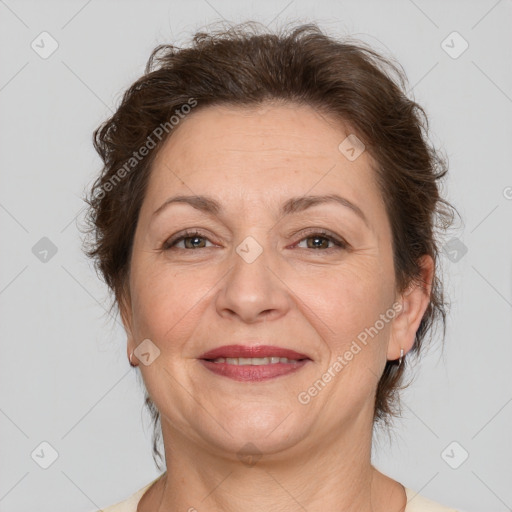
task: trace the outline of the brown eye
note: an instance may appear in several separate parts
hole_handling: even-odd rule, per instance
[[[306,247],[300,247],[308,249],[326,251],[343,249],[348,247],[348,244],[329,233],[325,232],[313,232],[301,239],[297,246],[304,241],[306,241]],[[334,247],[329,247],[329,243],[334,244]]]
[[[316,236],[311,236],[306,238],[306,240],[311,241],[313,242],[309,243],[307,243],[308,248],[315,249],[324,249],[329,248],[328,246],[332,241],[332,240],[326,237],[322,236],[314,235]]]
[[[176,247],[178,243],[184,241],[184,247],[178,247],[178,249],[197,249],[206,248],[205,243],[209,240],[200,233],[196,232],[189,232],[177,237],[167,240],[164,244],[162,248],[165,250],[169,250]]]

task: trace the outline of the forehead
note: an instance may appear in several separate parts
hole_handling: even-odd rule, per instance
[[[287,104],[266,104],[256,107],[210,106],[194,111],[183,119],[160,150],[154,161],[146,195],[146,203],[162,203],[171,193],[206,194],[214,196],[221,202],[247,201],[252,198],[257,203],[267,206],[274,200],[280,202],[288,196],[314,194],[340,193],[355,203],[363,204],[371,203],[369,209],[383,207],[374,177],[371,158],[366,151],[352,161],[338,148],[350,133],[350,129],[339,121],[320,113],[310,106]]]

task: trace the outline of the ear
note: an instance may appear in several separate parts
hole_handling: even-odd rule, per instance
[[[118,305],[121,318],[127,337],[127,353],[128,357],[133,350],[137,347],[134,341],[132,322],[133,318],[131,304],[131,300],[129,290],[126,286],[121,293],[118,299]]]
[[[387,360],[394,360],[399,359],[401,348],[405,354],[410,351],[413,346],[416,334],[424,314],[429,304],[435,265],[432,256],[425,255],[420,259],[421,275],[417,282],[413,282],[403,293],[400,298],[401,308],[398,314],[392,321],[390,339],[388,345]]]

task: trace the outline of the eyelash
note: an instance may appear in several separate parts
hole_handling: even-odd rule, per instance
[[[309,238],[323,238],[333,243],[336,246],[325,249],[309,249],[311,250],[323,252],[330,252],[333,250],[341,250],[349,248],[349,244],[342,239],[336,237],[326,230],[320,229],[316,229],[302,234],[303,238],[297,243],[299,243]],[[210,240],[200,232],[195,230],[187,231],[175,238],[171,238],[164,242],[162,249],[167,250],[175,249],[176,244],[188,238],[192,238],[196,237],[205,239],[206,240]],[[179,248],[179,250],[186,250],[190,251],[200,249],[204,249],[202,248],[191,249],[183,248]]]

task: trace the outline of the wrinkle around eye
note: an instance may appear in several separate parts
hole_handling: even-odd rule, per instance
[[[342,217],[329,212],[315,212],[311,211],[293,214],[287,219],[283,219],[277,222],[272,219],[268,221],[269,230],[276,230],[272,235],[264,231],[264,235],[274,239],[271,244],[283,244],[283,248],[300,241],[304,238],[316,234],[328,238],[332,237],[344,243],[351,248],[373,245],[373,231],[362,229],[360,224],[349,218]],[[152,224],[147,231],[145,245],[155,250],[161,250],[167,242],[175,236],[190,236],[195,235],[207,239],[206,246],[197,249],[213,248],[217,244],[218,249],[235,242],[235,237],[240,236],[240,243],[251,234],[257,241],[257,236],[249,231],[247,236],[236,235],[236,228],[227,226],[222,222],[201,213],[187,211],[186,216],[181,214],[165,218],[165,213]],[[179,249],[191,251],[195,249],[180,247]],[[178,217],[185,217],[185,222],[183,219]]]

